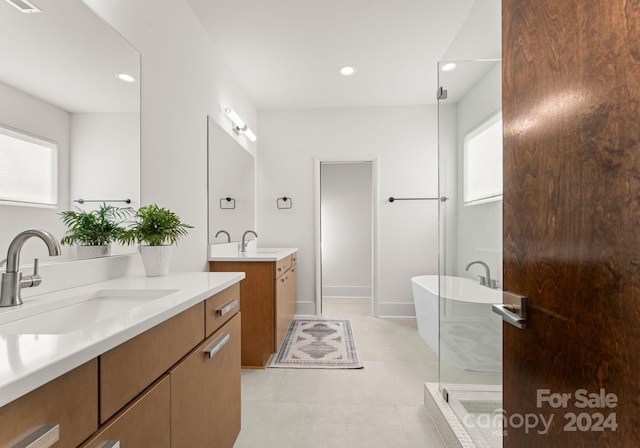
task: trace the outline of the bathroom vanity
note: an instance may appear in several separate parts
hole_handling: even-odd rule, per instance
[[[158,278],[126,277],[35,297],[26,302],[23,307],[0,309],[0,447],[32,446],[28,444],[40,438],[42,443],[34,446],[64,448],[68,447],[97,448],[124,446],[183,447],[211,446],[232,448],[240,430],[240,281],[245,274],[237,273],[180,273]]]
[[[242,366],[246,368],[265,368],[273,354],[279,350],[295,314],[297,305],[297,248],[272,249],[260,248],[245,252],[216,252],[216,247],[211,245],[210,262],[210,272],[245,272],[246,278],[240,282],[240,293],[243,298],[242,323]]]

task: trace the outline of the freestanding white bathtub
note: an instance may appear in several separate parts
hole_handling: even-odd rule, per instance
[[[494,290],[480,284],[476,281],[465,278],[446,276],[441,277],[443,289],[440,303],[439,284],[439,277],[435,274],[412,277],[412,288],[417,320],[418,332],[436,354],[439,354],[439,322],[442,317],[449,319],[456,318],[481,319],[500,319],[491,310],[491,304],[502,303],[501,290]]]

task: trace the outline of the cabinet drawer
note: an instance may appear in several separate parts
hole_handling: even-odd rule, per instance
[[[0,447],[11,447],[21,442],[45,425],[58,425],[59,440],[54,446],[58,448],[76,447],[97,429],[98,410],[98,363],[95,359],[63,375],[5,406],[0,409]]]
[[[100,356],[100,423],[103,423],[152,383],[204,339],[204,301],[198,304]]]
[[[171,385],[171,448],[211,447],[220,448],[232,448],[240,430],[241,409],[240,382],[241,345],[240,336],[240,313],[238,313],[170,371]],[[207,352],[212,349],[218,349],[212,355]]]
[[[291,256],[288,256],[276,262],[275,277],[277,278],[281,276],[283,274],[291,267],[291,263],[292,261]]]
[[[298,258],[297,252],[294,252],[291,256],[291,265],[294,266],[297,264],[297,256]]]
[[[236,314],[240,307],[240,285],[237,283],[232,286],[222,291],[205,301],[205,307],[206,317],[205,321],[206,337],[210,336],[223,324]]]
[[[83,444],[81,448],[101,448],[108,446],[108,442],[119,442],[120,447],[143,447],[170,448],[170,385],[169,376],[165,375],[161,379],[105,424],[93,437]]]

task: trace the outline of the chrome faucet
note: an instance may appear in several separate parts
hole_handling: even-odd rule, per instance
[[[38,286],[41,282],[41,278],[38,274],[38,259],[34,259],[34,271],[32,275],[23,276],[19,270],[19,264],[20,252],[25,242],[32,237],[37,237],[43,240],[47,246],[50,256],[57,256],[61,255],[61,249],[57,240],[48,232],[43,230],[31,229],[22,232],[15,237],[9,245],[6,264],[6,272],[2,274],[0,290],[0,307],[4,307],[20,305],[23,303],[21,296],[21,289]]]
[[[247,246],[250,241],[251,240],[246,240],[246,238],[247,234],[251,233],[252,234],[257,238],[258,236],[256,232],[251,230],[247,230],[243,235],[241,244],[240,249],[241,254],[242,253],[246,253]]]
[[[480,280],[480,285],[487,286],[492,289],[498,289],[498,282],[491,279],[489,266],[483,261],[477,260],[478,261],[473,261],[468,264],[464,270],[469,271],[470,267],[475,264],[481,264],[485,269],[485,276],[478,276]]]
[[[224,234],[226,235],[228,240],[227,242],[229,243],[231,242],[230,233],[224,230],[221,230],[217,232],[215,236],[217,238],[220,234]]]

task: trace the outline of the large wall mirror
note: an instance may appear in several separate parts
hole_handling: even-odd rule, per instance
[[[93,210],[105,201],[116,207],[140,207],[140,53],[81,0],[36,1],[40,12],[24,13],[10,2],[0,2],[0,135],[9,133],[48,144],[56,150],[49,159],[53,199],[47,204],[8,200],[0,201],[0,259],[4,258],[10,242],[17,233],[29,228],[40,228],[50,231],[60,240],[66,231],[59,214],[63,211],[73,209]],[[76,258],[76,249],[70,246],[63,246],[63,256],[48,259],[42,242],[32,239],[24,246],[21,261],[28,264],[33,257],[54,261]],[[34,163],[26,152],[15,152],[11,155],[6,152],[0,155],[0,163],[6,164],[12,156],[13,162],[24,167]],[[135,252],[134,246],[112,246],[111,255]],[[7,190],[19,183],[15,178],[10,185],[0,183],[0,189]],[[27,186],[13,189],[18,197]]]
[[[245,230],[255,230],[255,158],[246,150],[227,132],[209,116],[208,121],[208,213],[208,238],[209,244],[218,244],[227,242],[226,234],[220,234],[216,237],[219,231],[223,230],[229,233],[231,241],[240,241]]]

